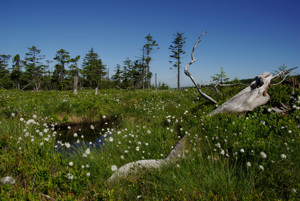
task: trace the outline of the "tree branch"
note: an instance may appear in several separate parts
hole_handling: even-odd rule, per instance
[[[184,71],[187,76],[189,76],[192,81],[196,87],[198,91],[202,96],[216,104],[218,102],[216,101],[212,98],[203,92],[202,91],[199,87],[197,83],[196,83],[194,79],[191,75],[188,70],[188,67],[195,62],[194,53],[195,49],[199,42],[200,44],[201,40],[200,40],[203,35],[209,31],[206,31],[200,35],[195,44],[192,51],[191,56],[192,61],[188,63],[185,67]]]
[[[275,86],[280,84],[287,78],[290,73],[294,73],[291,71],[295,69],[299,67],[295,67],[290,69],[289,69],[285,71],[282,71],[273,77],[274,78],[280,76],[281,78],[281,75],[286,75],[279,83],[273,84],[269,86]]]

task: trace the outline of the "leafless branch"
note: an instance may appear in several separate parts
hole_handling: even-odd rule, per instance
[[[287,78],[290,73],[292,73],[292,69],[293,70],[297,68],[299,67],[295,67],[290,69],[289,69],[285,71],[281,71],[281,72],[274,76],[272,77],[274,78],[282,75],[286,75],[280,82],[275,84],[271,84],[271,86],[279,85],[280,84]]]
[[[204,97],[216,104],[218,102],[216,101],[212,98],[203,92],[202,91],[199,86],[195,81],[194,78],[193,78],[188,70],[188,67],[195,62],[194,53],[195,49],[199,42],[200,44],[201,40],[200,40],[203,35],[209,31],[206,31],[200,35],[195,44],[192,51],[191,56],[192,61],[188,63],[185,67],[185,70],[184,71],[187,76],[189,76],[192,81],[198,90],[199,93]]]

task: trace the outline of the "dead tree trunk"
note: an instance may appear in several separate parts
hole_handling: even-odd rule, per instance
[[[78,89],[78,77],[76,76],[74,76],[73,90],[73,92],[76,96],[78,92],[77,93]]]
[[[254,81],[250,85],[233,97],[213,111],[208,115],[212,115],[220,113],[233,113],[242,114],[252,110],[258,107],[267,103],[270,98],[271,97],[267,94],[267,90],[270,84],[271,80],[280,75],[286,74],[295,68],[283,71],[278,74],[273,76],[266,72],[256,77]],[[110,182],[120,178],[125,178],[129,175],[135,175],[140,173],[143,171],[148,171],[152,169],[158,169],[165,165],[172,164],[178,161],[180,157],[184,156],[185,151],[188,146],[188,141],[187,136],[184,136],[175,146],[171,151],[168,156],[164,159],[155,159],[135,161],[130,163],[126,164],[118,169],[108,180]],[[199,37],[193,49],[191,54],[192,60],[185,68],[185,74],[190,77],[192,81],[195,85],[201,95],[214,103],[218,103],[214,99],[202,92],[199,86],[195,81],[187,69],[195,60],[193,56],[195,49],[201,38],[207,31]]]

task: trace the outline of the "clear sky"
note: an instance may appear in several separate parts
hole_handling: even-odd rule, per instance
[[[141,50],[146,41],[144,37],[150,33],[159,45],[160,49],[152,54],[153,61],[150,66],[152,73],[157,73],[158,81],[164,82],[172,87],[176,87],[176,70],[170,70],[169,58],[170,52],[169,48],[176,32],[185,33],[186,41],[184,49],[186,53],[182,61],[182,70],[189,61],[192,48],[199,35],[206,30],[211,31],[202,37],[202,41],[197,47],[195,54],[196,62],[190,67],[190,71],[197,82],[210,80],[210,76],[219,72],[221,66],[230,78],[252,78],[261,73],[268,71],[272,72],[284,63],[289,67],[299,66],[296,72],[300,73],[300,1],[296,0],[20,0],[6,1],[2,0],[0,4],[0,54],[20,55],[23,60],[29,47],[35,45],[48,60],[53,60],[56,52],[62,48],[68,51],[71,57],[81,55],[80,65],[85,54],[93,47],[104,63],[110,70],[110,75],[114,74],[117,64],[123,65],[123,61],[128,57],[132,60],[136,60],[141,54]],[[182,71],[181,78],[182,86],[193,86],[190,80]]]

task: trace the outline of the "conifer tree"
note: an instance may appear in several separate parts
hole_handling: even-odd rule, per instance
[[[43,64],[40,61],[44,59],[44,55],[41,55],[41,50],[38,49],[34,46],[30,47],[32,48],[28,48],[29,52],[25,54],[26,56],[24,61],[23,62],[24,65],[26,70],[25,75],[26,78],[29,84],[32,84],[35,90],[38,91],[41,85],[41,80],[43,72],[43,68],[44,68]]]
[[[157,42],[156,42],[150,34],[149,34],[145,37],[146,41],[146,44],[144,45],[145,57],[146,69],[145,78],[147,85],[148,89],[152,88],[151,87],[151,81],[152,73],[150,71],[150,63],[152,59],[150,56],[153,51],[159,49]]]
[[[0,55],[0,87],[9,88],[11,85],[11,81],[9,75],[9,71],[8,68],[7,70],[8,62],[11,56],[9,55],[8,55],[2,54],[4,55]]]
[[[14,56],[13,61],[11,76],[11,80],[16,84],[16,88],[19,89],[20,89],[20,79],[22,71],[21,70],[21,62],[20,55],[18,54]]]
[[[219,74],[213,74],[215,75],[210,77],[212,78],[214,82],[222,84],[225,82],[229,81],[230,78],[228,77],[227,76],[225,72],[224,73],[223,68],[222,66]]]
[[[91,48],[84,58],[83,61],[83,68],[82,73],[89,82],[90,88],[97,87],[97,88],[100,87],[101,82],[104,78],[104,77],[107,73],[105,65],[103,65],[102,61],[97,53],[95,53],[93,48]]]
[[[174,61],[169,61],[172,65],[173,63],[172,67],[177,68],[177,89],[180,90],[180,70],[181,58],[185,53],[185,51],[183,51],[183,47],[185,43],[185,40],[184,33],[178,33],[178,32],[173,36],[175,36],[174,41],[171,43],[174,45],[170,45],[169,49],[170,49],[172,53],[170,56],[170,58],[174,59]]]
[[[115,74],[111,77],[113,78],[111,78],[115,85],[115,87],[120,87],[122,75],[121,67],[118,63],[115,71]]]

